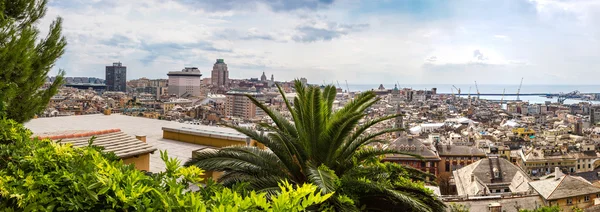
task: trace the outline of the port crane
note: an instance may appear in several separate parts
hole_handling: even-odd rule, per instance
[[[517,98],[516,99],[517,101],[520,100],[519,96],[522,85],[523,80],[523,76],[520,82],[520,84],[518,90],[516,94],[517,94]]]
[[[503,91],[502,96],[500,102],[500,106],[502,107],[503,102],[504,98],[505,90],[504,88]]]
[[[347,80],[345,80],[346,85],[347,89],[347,92],[350,93],[350,92]]]
[[[477,94],[477,100],[481,99],[480,98],[480,94],[476,80],[475,83]]]
[[[457,91],[459,98],[461,94],[461,90],[455,86],[453,85],[452,85]]]
[[[470,101],[468,101],[469,105],[470,108],[471,104],[471,85],[469,88],[468,96],[468,100]]]

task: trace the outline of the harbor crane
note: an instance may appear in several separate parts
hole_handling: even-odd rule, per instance
[[[350,91],[347,80],[345,80],[346,85],[347,89],[347,92],[350,93]]]
[[[455,99],[454,89],[451,87],[451,90],[452,98]]]
[[[502,96],[500,101],[500,105],[502,108],[504,98],[505,90],[504,88],[503,91]]]
[[[468,96],[468,100],[470,101],[468,101],[469,105],[470,108],[471,104],[471,85],[469,88]]]
[[[479,101],[480,97],[480,94],[476,80],[475,83],[477,94],[477,98]]]
[[[519,96],[523,80],[523,76],[520,82],[520,84],[518,90],[516,94],[517,94],[517,98],[516,99],[517,101],[520,100]]]
[[[461,94],[461,90],[455,86],[453,85],[452,85],[457,91],[459,98]]]

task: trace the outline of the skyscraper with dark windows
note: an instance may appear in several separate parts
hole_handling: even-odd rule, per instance
[[[106,66],[106,78],[105,80],[107,91],[117,91],[126,92],[126,66],[122,66],[122,62],[115,62],[110,66]]]

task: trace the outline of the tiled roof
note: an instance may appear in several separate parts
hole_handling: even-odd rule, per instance
[[[549,200],[553,200],[590,194],[600,193],[600,189],[594,186],[583,178],[567,175],[565,175],[558,178],[552,178],[538,181],[530,182],[531,187],[535,189],[544,199]]]
[[[511,184],[507,187],[511,188],[511,192],[523,192],[529,190],[527,182],[531,181],[524,172],[519,168],[506,159],[500,158],[487,159],[482,159],[464,167],[453,172],[453,175],[456,180],[456,184],[459,194],[467,194],[471,195],[482,194],[488,185],[495,184]],[[501,178],[495,178],[493,173],[490,172],[494,169],[500,171]],[[475,177],[476,180],[471,180],[471,176]],[[491,167],[490,162],[492,162]],[[493,183],[492,178],[494,178]]]
[[[88,145],[88,141],[95,135],[93,145],[104,147],[104,152],[112,152],[121,158],[126,158],[156,151],[157,149],[146,143],[124,133],[119,129],[109,129],[111,130],[90,131],[73,134],[64,134],[42,137],[39,138],[48,138],[52,140],[56,140],[62,143],[70,143],[77,147],[83,147]]]
[[[421,156],[425,158],[435,159],[440,160],[435,152],[435,147],[429,145],[425,145],[422,139],[414,138],[416,139],[409,139],[406,137],[401,137],[391,142],[389,148],[394,149],[400,151],[416,154]],[[410,158],[420,160],[411,156],[405,155],[391,155],[388,157],[397,158]]]
[[[486,156],[485,152],[479,149],[473,147],[467,146],[446,145],[440,145],[438,149],[440,157],[441,156]]]

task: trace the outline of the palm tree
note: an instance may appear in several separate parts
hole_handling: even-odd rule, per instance
[[[337,192],[329,203],[341,211],[374,210],[391,211],[395,209],[403,211],[442,211],[445,207],[441,201],[434,197],[430,191],[423,188],[422,183],[427,178],[431,179],[435,177],[414,169],[394,164],[378,162],[385,154],[402,154],[394,150],[371,147],[371,144],[387,142],[377,138],[385,134],[402,130],[397,128],[387,129],[375,132],[369,132],[372,126],[398,116],[393,115],[375,119],[359,125],[359,121],[366,116],[364,111],[379,100],[372,91],[361,93],[341,109],[334,111],[333,102],[336,95],[336,88],[328,85],[321,91],[320,87],[304,86],[296,79],[295,86],[297,94],[293,102],[293,107],[278,85],[279,90],[292,117],[292,122],[282,117],[280,113],[271,110],[249,95],[250,100],[273,120],[273,125],[260,124],[268,133],[258,132],[254,130],[235,126],[231,127],[268,147],[267,151],[253,146],[232,146],[223,148],[217,151],[203,151],[185,163],[186,166],[194,165],[209,171],[224,171],[219,181],[228,187],[244,181],[254,190],[273,193],[279,190],[278,183],[285,180],[294,184],[312,183],[318,186],[323,193]]]

